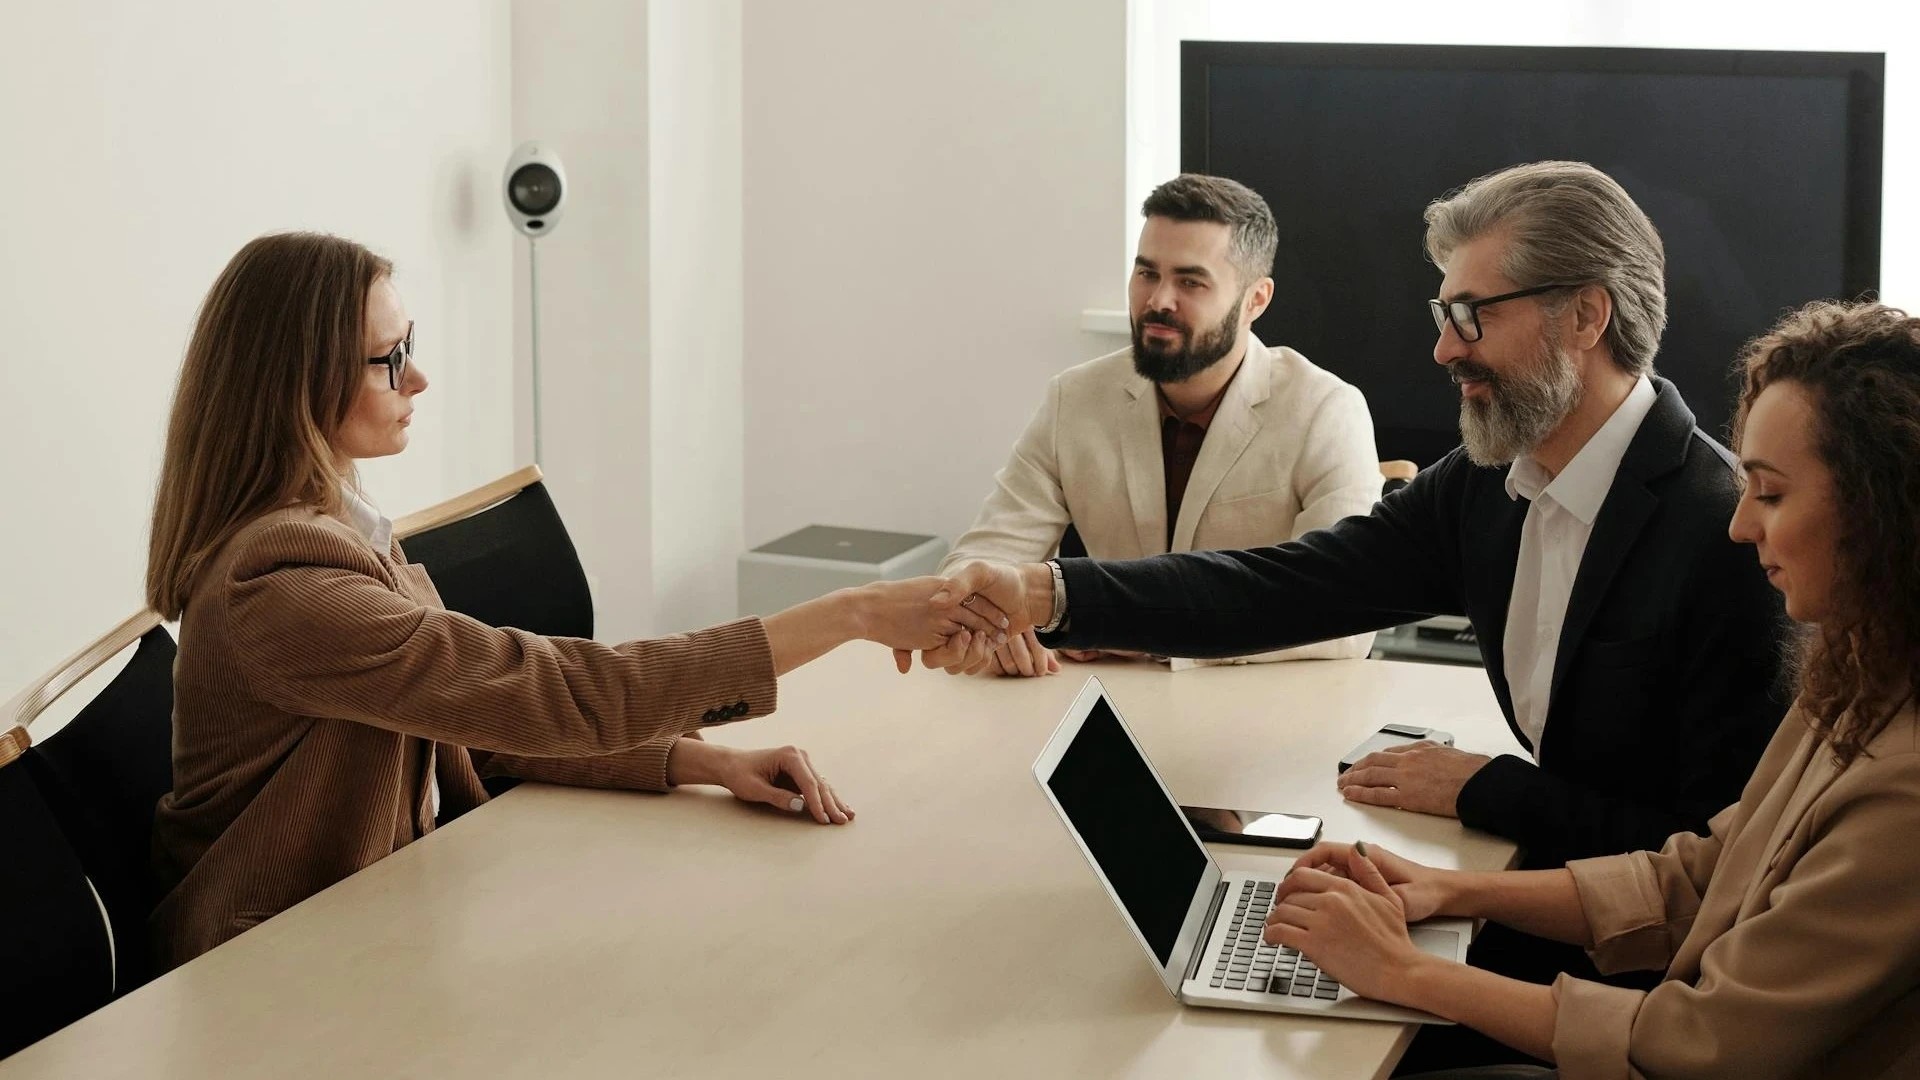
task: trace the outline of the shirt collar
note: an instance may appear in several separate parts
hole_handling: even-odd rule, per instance
[[[1558,476],[1549,477],[1545,469],[1529,455],[1517,459],[1509,469],[1505,486],[1509,498],[1524,497],[1533,502],[1545,496],[1591,527],[1607,495],[1626,452],[1658,395],[1650,380],[1642,374],[1617,410],[1576,454]]]
[[[359,532],[381,553],[391,551],[393,523],[355,490],[351,486],[343,485],[341,489],[343,503],[349,523]]]
[[[1191,424],[1204,430],[1208,428],[1227,394],[1238,380],[1246,365],[1244,353],[1233,374],[1209,403],[1193,414],[1183,418],[1173,409],[1160,384],[1154,383],[1154,391],[1158,400],[1161,419],[1174,419],[1186,424]]]

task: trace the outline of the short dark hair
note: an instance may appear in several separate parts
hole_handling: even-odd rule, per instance
[[[1142,205],[1143,217],[1162,217],[1181,222],[1205,221],[1225,224],[1231,231],[1229,257],[1243,278],[1243,287],[1271,273],[1277,249],[1277,226],[1269,206],[1257,192],[1229,178],[1199,174],[1182,174],[1154,188]]]
[[[1881,304],[1819,301],[1796,310],[1747,346],[1739,363],[1744,378],[1734,433],[1738,447],[1754,402],[1770,384],[1798,383],[1814,407],[1816,451],[1834,478],[1838,535],[1833,615],[1810,633],[1801,657],[1799,703],[1814,731],[1829,743],[1842,764],[1849,762],[1920,692],[1920,496],[1920,319]]]

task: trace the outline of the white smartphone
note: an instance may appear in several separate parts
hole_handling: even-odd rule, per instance
[[[1340,758],[1337,767],[1337,773],[1343,773],[1357,762],[1373,752],[1409,742],[1428,741],[1448,746],[1454,745],[1454,737],[1452,733],[1437,729],[1403,724],[1391,723],[1382,726],[1379,730]]]

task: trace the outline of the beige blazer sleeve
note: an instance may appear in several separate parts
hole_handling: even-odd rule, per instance
[[[1660,852],[1640,852],[1568,862],[1595,944],[1589,951],[1599,971],[1608,974],[1638,970],[1665,970],[1690,931],[1723,846],[1720,838],[1740,809],[1736,803],[1711,819],[1708,837],[1682,832],[1671,837]]]
[[[370,550],[312,522],[282,521],[258,529],[234,560],[220,594],[231,640],[249,644],[239,652],[241,672],[255,696],[293,714],[346,719],[423,738],[528,758],[590,757],[632,751],[651,742],[706,726],[771,713],[778,704],[771,652],[760,620],[746,619],[699,632],[610,646],[587,640],[546,637],[488,626],[469,617],[413,601],[386,582],[387,570]]]
[[[1641,958],[1690,931],[1677,924],[1725,899],[1729,913],[1725,929],[1700,923],[1690,933],[1714,935],[1702,953],[1696,979],[1670,979],[1648,993],[1563,977],[1555,984],[1558,1006],[1553,1048],[1563,1080],[1653,1080],[1738,1077],[1749,1080],[1829,1075],[1823,1063],[1844,1043],[1860,1044],[1912,992],[1920,972],[1920,925],[1912,901],[1913,882],[1920,879],[1914,792],[1920,791],[1920,754],[1908,752],[1856,761],[1790,830],[1808,840],[1795,859],[1790,848],[1763,869],[1770,888],[1748,881],[1715,881],[1703,905],[1693,901],[1715,855],[1709,842],[1670,844],[1661,856],[1608,860],[1575,868],[1595,931],[1607,935],[1601,946]],[[1846,1075],[1898,1076],[1878,1068]],[[1793,859],[1783,875],[1777,863],[1781,857]]]
[[[1061,390],[1058,380],[1049,381],[1046,399],[1017,441],[1007,464],[996,474],[994,487],[971,527],[955,543],[938,570],[943,574],[969,561],[980,559],[1013,562],[1033,562],[1053,556],[1070,520],[1062,483],[1056,442],[1058,429]]]
[[[1295,474],[1295,489],[1302,508],[1296,517],[1291,539],[1296,539],[1350,516],[1370,514],[1381,496],[1383,485],[1370,411],[1359,389],[1342,383],[1326,394],[1307,428]]]

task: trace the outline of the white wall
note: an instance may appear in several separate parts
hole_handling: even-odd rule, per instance
[[[510,84],[508,0],[339,0],[323,5],[264,4],[243,0],[156,5],[128,0],[92,0],[84,4],[10,4],[0,42],[0,204],[7,216],[0,252],[0,459],[7,463],[0,524],[0,699],[5,699],[141,605],[148,518],[168,402],[198,302],[232,252],[257,233],[290,228],[324,229],[359,239],[397,261],[397,282],[418,326],[419,361],[434,381],[417,414],[409,453],[364,469],[368,488],[391,514],[417,508],[506,472],[512,465],[510,248],[495,186],[509,143]]]
[[[1053,373],[1116,347],[1112,339],[1078,330],[1080,309],[1120,305],[1130,238],[1123,243],[1125,0],[1077,0],[899,3],[892,0],[748,0],[745,23],[745,154],[746,542],[754,545],[813,522],[936,533],[951,540],[969,523]]]
[[[646,634],[652,629],[652,532],[649,422],[648,127],[647,6],[638,0],[584,0],[565,4],[515,0],[512,13],[513,90],[511,112],[515,140],[537,139],[559,152],[567,174],[569,203],[554,233],[538,241],[543,470],[594,588],[596,635],[606,641]],[[526,241],[515,236],[515,311],[526,311]],[[522,444],[531,458],[529,416],[522,398]],[[524,358],[526,326],[522,317],[517,350]]]
[[[744,546],[744,493],[742,107],[742,0],[649,0],[650,169],[652,403],[650,432],[653,522],[654,624],[657,631],[688,630],[732,618],[737,610],[735,559]]]
[[[740,0],[599,0],[560,4],[515,2],[513,132],[559,151],[570,187],[565,216],[552,234],[538,241],[543,467],[593,585],[598,638],[612,640],[695,628],[731,618],[735,612],[734,559],[742,546]],[[526,304],[524,240],[515,293]],[[530,451],[529,416],[523,408],[521,439]]]

